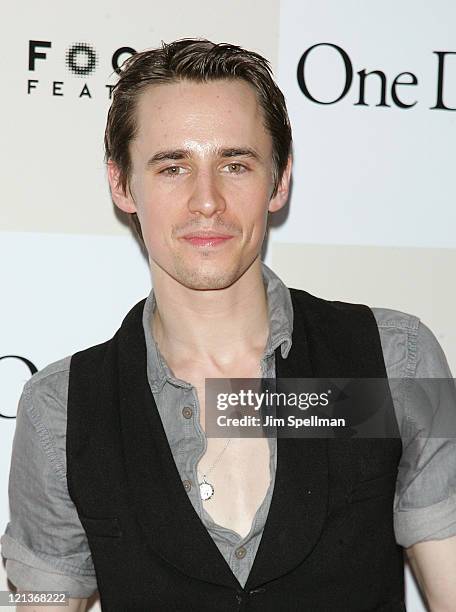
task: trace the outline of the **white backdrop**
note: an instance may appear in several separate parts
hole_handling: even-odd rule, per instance
[[[456,118],[454,110],[434,109],[437,100],[439,67],[437,51],[446,52],[440,72],[443,79],[443,103],[456,110],[456,42],[450,25],[456,16],[456,6],[450,2],[429,3],[404,0],[398,3],[325,0],[321,2],[283,0],[279,44],[279,81],[285,92],[294,130],[296,167],[293,200],[288,221],[275,236],[276,241],[302,243],[456,248],[456,218],[454,172],[454,141]],[[384,76],[373,74],[365,76],[364,105],[359,105],[361,70],[382,72]],[[400,78],[401,82],[416,80],[416,85],[393,85],[396,76],[407,71],[411,74]],[[392,88],[401,103],[415,106],[402,108],[393,101]],[[387,106],[381,106],[383,79]],[[303,87],[308,90],[305,96],[298,82],[298,65]],[[343,92],[351,79],[351,85],[344,97],[336,102]],[[327,104],[313,102],[309,97]]]
[[[456,51],[448,32],[456,11],[450,0],[433,2],[384,2],[283,0],[175,2],[171,20],[169,7],[133,0],[129,3],[81,0],[69,18],[67,7],[48,0],[17,0],[0,27],[7,52],[0,57],[5,93],[1,98],[3,146],[0,151],[3,195],[0,205],[0,258],[3,298],[0,302],[0,355],[18,355],[31,360],[39,369],[54,360],[111,337],[131,305],[146,295],[150,284],[147,265],[129,231],[113,212],[105,177],[102,142],[110,85],[116,81],[111,62],[113,54],[121,47],[146,48],[187,35],[240,43],[269,57],[287,98],[294,129],[295,161],[293,192],[288,210],[273,223],[266,260],[287,283],[325,297],[402,309],[421,316],[438,337],[456,371],[455,292],[453,282],[456,260],[454,183],[451,179],[455,112],[435,109],[438,79],[438,57],[433,51]],[[28,370],[17,358],[0,360],[0,414],[13,417]],[[0,533],[8,521],[7,484],[14,419],[0,418]],[[339,46],[348,56],[353,68],[353,81],[347,94],[337,103],[321,105],[305,96],[297,80],[298,61],[312,45],[321,45],[308,53],[303,73],[308,92],[319,101],[333,101],[343,90],[345,79],[343,56],[330,44]],[[65,61],[69,50],[83,41],[96,61],[92,72],[78,77]],[[456,107],[456,56],[446,55],[442,98],[447,106]],[[360,96],[358,71],[380,70],[386,75],[386,106],[376,106],[381,100],[378,74],[366,77],[365,106],[355,105]],[[395,86],[399,100],[416,106],[402,109],[392,102],[391,87],[396,75],[407,70],[417,77],[417,86]],[[410,612],[424,611],[411,578],[407,573],[407,602]],[[29,63],[30,41],[40,41],[31,48],[44,55]],[[0,565],[0,590],[8,587]]]

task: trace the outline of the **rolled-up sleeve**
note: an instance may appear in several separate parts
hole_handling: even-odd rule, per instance
[[[66,428],[66,401],[68,385],[68,368],[51,365],[31,378],[25,386],[18,407],[9,481],[10,520],[1,539],[1,552],[6,561],[7,578],[17,587],[35,590],[59,590],[68,591],[71,597],[88,597],[97,590],[96,578],[87,538],[67,489],[65,444]],[[67,365],[68,361],[63,361],[59,364]]]
[[[408,375],[413,371],[414,379],[407,387],[408,391],[404,395],[404,412],[406,423],[403,439],[403,451],[400,463],[394,506],[394,526],[397,543],[407,548],[421,541],[444,539],[456,535],[456,429],[453,425],[456,421],[456,406],[454,381],[445,355],[437,339],[427,326],[420,322],[415,344],[409,356]],[[450,425],[446,432],[438,425],[443,416]],[[420,390],[426,382],[430,393],[420,396]],[[440,379],[435,382],[428,379]]]

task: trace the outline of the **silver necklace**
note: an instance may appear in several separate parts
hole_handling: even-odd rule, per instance
[[[202,477],[202,479],[199,483],[200,495],[202,500],[205,501],[213,497],[215,491],[213,485],[209,482],[207,482],[207,477],[211,472],[217,465],[230,442],[232,438],[229,438],[224,447],[217,457],[215,461]]]

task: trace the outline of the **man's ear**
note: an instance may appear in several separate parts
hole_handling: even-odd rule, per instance
[[[127,194],[124,190],[121,184],[120,177],[120,171],[117,164],[110,158],[107,163],[107,173],[112,199],[114,203],[118,208],[127,213],[133,213],[137,212],[135,204],[127,185]]]
[[[275,212],[281,209],[286,203],[288,199],[290,186],[291,174],[292,163],[292,159],[291,154],[288,158],[287,164],[284,171],[279,183],[278,187],[277,192],[271,199],[268,206],[268,212]]]

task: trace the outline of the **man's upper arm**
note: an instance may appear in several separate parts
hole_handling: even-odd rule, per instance
[[[428,424],[439,421],[438,412],[450,410],[456,414],[456,396],[452,374],[443,351],[436,337],[424,324],[420,323],[416,339],[416,345],[410,347],[415,356],[414,377],[416,384],[408,385],[408,391],[404,398],[404,412],[407,436],[403,441],[403,452],[399,468],[399,473],[395,501],[395,529],[397,542],[406,548],[423,541],[451,538],[456,535],[456,431],[449,431],[446,438],[441,437],[442,431],[434,432]],[[419,389],[428,379],[436,379],[434,388],[439,388],[441,392],[434,395],[428,405],[422,410]],[[428,410],[433,410],[434,415],[433,419],[429,419]]]
[[[86,535],[67,490],[65,441],[66,433],[66,405],[69,357],[49,366],[32,377],[25,386],[19,403],[13,447],[9,484],[10,514],[11,518],[1,539],[2,554],[6,559],[6,569],[9,580],[15,585],[28,590],[44,590],[67,591],[71,597],[85,599],[97,589],[96,579]]]
[[[387,322],[383,335],[385,357],[393,366],[388,374],[394,377],[401,376],[414,379],[413,384],[405,385],[406,392],[397,406],[401,429],[403,451],[400,463],[394,506],[394,525],[397,542],[405,548],[410,564],[426,598],[432,612],[445,612],[454,610],[456,598],[456,431],[449,431],[446,439],[434,434],[428,423],[434,423],[434,418],[423,420],[423,415],[431,415],[438,417],[442,410],[453,411],[456,418],[456,395],[452,375],[444,353],[434,334],[421,322],[417,325],[417,318],[398,312],[396,320],[393,311],[377,313],[377,317]],[[430,395],[432,401],[423,408],[420,403],[419,388],[428,379],[440,379],[429,386],[441,392]]]

